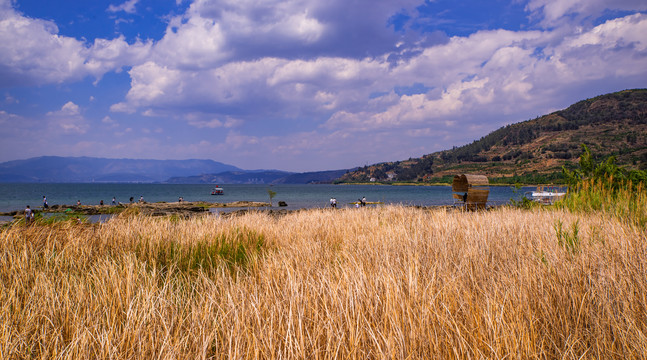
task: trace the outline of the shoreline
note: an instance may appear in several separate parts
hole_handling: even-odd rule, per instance
[[[41,208],[31,209],[36,214],[66,214],[72,217],[98,216],[100,215],[117,216],[123,213],[156,217],[173,216],[190,217],[211,214],[227,217],[244,215],[250,212],[263,212],[273,216],[282,216],[292,213],[313,210],[322,210],[337,211],[361,209],[365,207],[356,207],[333,208],[328,206],[316,208],[289,208],[278,206],[271,206],[267,202],[240,201],[225,203],[210,203],[199,201],[198,202],[150,203],[141,203],[110,205],[52,205],[47,211]],[[459,206],[449,205],[403,205],[405,207],[429,210],[445,209],[447,211],[467,211]],[[24,217],[24,210],[17,210],[9,212],[0,212],[1,217],[13,217],[13,221],[0,221],[0,226],[9,224]],[[378,206],[390,206],[381,202],[367,202],[369,209]],[[505,205],[487,205],[485,208],[476,211],[487,211],[502,207]],[[209,209],[229,209],[232,211],[222,212],[213,212]],[[348,204],[355,204],[355,201]]]
[[[63,213],[70,212],[81,215],[116,215],[128,210],[133,211],[138,211],[144,214],[159,215],[185,214],[207,212],[212,208],[252,208],[271,207],[269,203],[265,202],[245,201],[238,201],[227,203],[212,203],[200,201],[194,202],[162,202],[150,203],[146,202],[138,203],[120,203],[117,205],[61,205],[53,204],[47,210],[40,207],[36,207],[31,210],[37,213]],[[18,217],[24,215],[24,209],[5,212],[0,212],[0,216],[9,216]]]

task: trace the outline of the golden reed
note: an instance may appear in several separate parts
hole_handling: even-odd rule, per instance
[[[82,225],[71,222],[48,225],[15,225],[0,231],[0,359],[154,358],[167,359],[307,358],[312,359],[432,358],[515,359],[645,358],[647,350],[647,245],[644,231],[612,216],[503,208],[482,213],[388,206],[374,208],[302,211],[275,218],[260,212],[232,218],[202,217],[186,219],[119,216],[104,224]]]

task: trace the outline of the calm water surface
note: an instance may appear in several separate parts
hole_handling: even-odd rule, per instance
[[[339,207],[353,206],[349,204],[365,196],[368,202],[382,202],[386,204],[396,204],[430,206],[453,204],[451,186],[404,186],[370,185],[255,185],[240,184],[222,185],[225,195],[211,196],[211,190],[214,185],[203,184],[56,184],[0,184],[0,212],[24,209],[27,204],[36,209],[42,206],[42,196],[46,196],[50,206],[56,204],[73,205],[79,200],[82,204],[97,205],[102,199],[108,206],[114,196],[118,202],[128,203],[131,196],[137,201],[142,195],[147,202],[176,202],[180,196],[186,201],[201,201],[223,203],[238,201],[269,201],[268,188],[277,193],[272,202],[285,201],[288,205],[288,209],[327,207],[331,197],[335,197]],[[490,187],[489,205],[499,205],[507,203],[512,199],[519,199],[525,191],[534,190],[533,186],[516,191],[511,187]]]

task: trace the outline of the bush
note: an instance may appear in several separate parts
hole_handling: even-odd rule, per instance
[[[615,164],[615,157],[611,156],[607,159],[597,163],[586,146],[582,145],[583,152],[579,162],[580,168],[572,171],[563,168],[564,175],[569,185],[569,193],[567,197],[556,205],[576,212],[602,211],[616,216],[642,228],[647,224],[647,192],[645,188],[647,172],[639,170],[627,170]]]

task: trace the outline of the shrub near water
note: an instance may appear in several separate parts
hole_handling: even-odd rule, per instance
[[[569,196],[559,203],[557,207],[562,207],[576,212],[587,213],[599,211],[629,222],[644,229],[647,224],[647,192],[644,187],[644,183],[635,184],[628,180],[614,182],[612,178],[608,179],[588,179],[581,181],[573,191],[569,192]]]
[[[587,147],[582,145],[583,153],[580,157],[580,168],[572,172],[564,169],[565,176],[569,183],[570,187],[568,196],[556,205],[560,208],[565,208],[575,212],[586,213],[601,211],[617,218],[622,219],[643,228],[647,225],[647,191],[645,187],[647,180],[647,172],[639,170],[628,170],[616,165],[614,156],[597,163]]]
[[[387,206],[376,208],[303,211],[276,218],[257,212],[229,219],[210,217],[172,220],[137,216],[116,218],[99,225],[16,226],[0,231],[0,358],[332,358],[566,358],[643,358],[647,352],[646,323],[647,244],[643,230],[599,213],[581,215],[564,211],[526,211],[505,208],[484,212],[452,212]],[[577,251],[572,251],[566,237],[577,243]],[[222,251],[220,243],[228,243],[227,248],[246,250]]]

